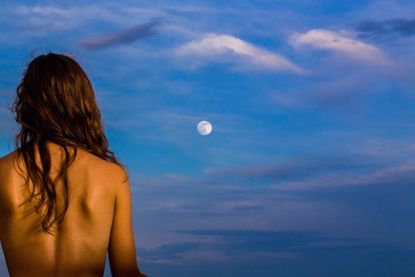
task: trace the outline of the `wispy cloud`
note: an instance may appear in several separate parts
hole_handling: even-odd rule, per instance
[[[311,274],[337,276],[339,271],[339,265],[349,265],[346,269],[346,276],[359,274],[366,276],[373,275],[373,261],[384,260],[387,256],[389,261],[376,268],[378,272],[385,272],[384,276],[393,276],[396,271],[403,272],[409,276],[413,271],[410,262],[415,256],[415,251],[409,248],[390,245],[386,243],[370,241],[343,236],[333,236],[327,235],[322,232],[289,230],[279,231],[260,231],[241,229],[231,229],[227,230],[215,229],[208,230],[188,230],[189,234],[199,239],[198,243],[189,243],[183,242],[173,243],[154,249],[142,249],[143,263],[150,269],[154,268],[153,263],[163,264],[158,271],[153,271],[161,276],[187,276],[189,272],[197,272],[196,276],[219,276],[224,273],[234,276],[300,276],[307,276]]]
[[[401,37],[409,37],[415,35],[415,19],[409,20],[411,19],[398,18],[394,18],[396,19],[391,19],[379,21],[371,20],[366,20],[359,23],[356,29],[360,34],[361,37],[380,40],[389,40]]]
[[[239,38],[229,35],[212,33],[208,33],[200,39],[189,42],[177,48],[175,53],[179,56],[188,56],[197,57],[208,60],[224,61],[228,59],[235,61],[245,62],[250,69],[256,68],[277,71],[285,71],[300,74],[306,73],[306,71],[286,58],[280,55],[254,45]]]
[[[253,186],[260,188],[275,188],[279,190],[308,190],[316,188],[362,185],[382,185],[394,183],[406,183],[415,181],[415,163],[411,161],[405,161],[398,164],[389,162],[390,158],[377,155],[356,155],[347,156],[307,157],[275,163],[262,164],[239,167],[217,168],[206,168],[201,176],[190,177],[182,175],[170,174],[154,179],[144,176],[141,180],[141,185],[146,187],[161,188],[174,185],[190,187],[195,186],[203,187],[208,186],[210,190],[239,189],[244,190]]]
[[[131,43],[141,38],[142,38],[154,35],[157,33],[154,29],[156,26],[160,24],[161,20],[160,18],[152,18],[149,22],[142,24],[136,25],[132,27],[122,31],[110,34],[104,35],[100,37],[85,39],[81,40],[79,44],[83,47],[90,50],[96,50],[116,45],[125,44]]]
[[[27,31],[37,35],[43,35],[46,33],[50,34],[51,31],[60,31],[78,28],[86,22],[91,22],[95,20],[99,20],[118,24],[123,22],[123,18],[119,13],[107,8],[103,5],[99,7],[95,5],[84,5],[80,6],[76,5],[72,6],[46,5],[12,5],[8,6],[6,5],[2,11],[10,16],[4,17],[8,20],[0,19],[0,21],[6,21],[8,24],[13,23],[13,27],[19,27],[19,32],[23,31],[23,32]]]
[[[234,182],[242,181],[246,182],[250,180],[253,183],[272,183],[289,180],[291,181],[310,177],[323,174],[336,172],[346,176],[348,171],[356,171],[378,167],[380,163],[366,155],[360,155],[340,156],[328,157],[305,157],[295,160],[286,160],[281,163],[256,165],[250,166],[226,168],[207,168],[203,171],[208,177],[227,180]]]
[[[362,9],[356,10],[353,13],[356,19],[359,21],[363,19],[370,19],[377,20],[399,18],[414,18],[415,2],[413,1],[391,0],[377,0],[375,1],[369,1],[366,5],[362,6]]]
[[[248,260],[253,259],[264,258],[271,259],[277,257],[291,258],[310,254],[317,250],[321,253],[323,251],[328,254],[332,251],[351,251],[356,252],[372,250],[388,246],[381,246],[354,238],[329,236],[316,232],[311,231],[281,230],[270,231],[266,230],[232,229],[212,229],[208,230],[184,230],[179,232],[198,238],[198,242],[182,242],[166,244],[153,249],[142,249],[142,254],[146,261],[152,263],[160,261],[167,261],[174,264],[201,262],[201,256],[196,253],[200,253],[211,254],[204,257],[204,261],[211,260],[212,256],[220,257],[220,261],[231,261],[235,255],[242,259]]]
[[[301,160],[293,161],[289,161],[279,164],[260,165],[248,167],[244,167],[221,169],[209,169],[205,170],[205,178],[213,182],[225,184],[239,184],[240,187],[246,186],[267,187],[272,186],[277,189],[283,191],[291,191],[312,190],[318,188],[330,188],[337,187],[377,185],[385,185],[397,183],[402,184],[413,182],[415,179],[415,163],[411,161],[398,164],[383,164],[374,157],[362,155],[356,155],[358,156],[330,157],[315,159],[306,158]]]
[[[173,173],[150,178],[144,175],[138,181],[139,190],[133,189],[133,197],[140,197],[138,210],[143,222],[150,222],[153,217],[162,218],[163,226],[171,231],[169,235],[176,236],[175,230],[194,229],[212,229],[212,225],[223,230],[192,230],[182,235],[190,235],[161,243],[156,236],[151,243],[149,237],[153,236],[154,230],[150,231],[143,227],[145,236],[149,239],[147,245],[141,252],[147,263],[179,264],[188,262],[211,261],[211,257],[220,257],[226,262],[236,255],[247,260],[257,255],[271,255],[270,259],[285,253],[296,256],[317,251],[327,253],[331,251],[360,251],[365,249],[363,244],[344,241],[320,239],[314,236],[308,237],[303,241],[301,236],[272,230],[303,229],[325,230],[329,233],[346,234],[350,237],[364,237],[355,228],[370,228],[373,214],[372,208],[378,210],[374,203],[382,203],[386,210],[394,210],[375,227],[391,226],[392,217],[398,213],[406,219],[414,213],[409,196],[414,194],[411,184],[415,181],[415,168],[413,162],[405,163],[397,163],[396,158],[386,158],[381,156],[357,154],[348,156],[336,155],[290,159],[268,164],[253,164],[249,166],[237,166],[225,168],[208,168],[201,174],[187,175]],[[386,238],[392,233],[402,235],[404,231],[395,231],[391,229],[383,229],[376,236],[385,242],[394,242]],[[252,226],[255,230],[232,230]],[[407,198],[399,197],[402,190],[406,191]],[[365,238],[377,241],[375,236],[369,234]],[[396,206],[396,199],[400,199],[401,205]],[[358,212],[359,218],[348,219],[354,217]],[[408,240],[413,243],[412,235]],[[180,217],[180,224],[175,220]],[[396,155],[395,150],[389,150]]]
[[[376,63],[384,63],[388,61],[384,53],[378,48],[370,44],[368,44],[353,38],[343,30],[338,32],[322,29],[313,29],[304,33],[295,33],[291,35],[290,42],[294,47],[305,46],[310,46],[317,49],[323,49],[333,51],[361,61]]]
[[[354,186],[359,185],[361,186],[374,185],[403,184],[414,182],[415,178],[415,162],[405,162],[401,164],[389,166],[368,172],[350,175],[341,174],[330,172],[317,176],[298,181],[283,181],[277,185],[278,189],[285,190],[312,190],[318,188],[329,188],[345,186]]]

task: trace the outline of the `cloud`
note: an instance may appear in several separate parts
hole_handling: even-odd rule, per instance
[[[32,6],[28,5],[9,5],[11,6],[6,6],[2,9],[3,15],[0,21],[2,21],[9,25],[14,32],[16,32],[15,27],[18,27],[19,33],[24,32],[31,35],[40,35],[42,36],[46,34],[50,35],[51,32],[56,31],[75,29],[79,32],[82,25],[87,22],[90,24],[94,21],[100,21],[101,25],[103,21],[119,24],[123,22],[122,17],[112,9],[95,6],[97,5],[67,6],[66,7],[55,5],[51,6],[43,5],[42,6],[36,5]]]
[[[411,219],[414,210],[411,200],[414,191],[411,185],[415,180],[415,168],[413,163],[396,164],[396,157],[384,159],[378,156],[329,156],[280,161],[275,163],[225,168],[210,168],[201,174],[184,175],[173,173],[153,177],[143,176],[138,181],[139,191],[133,188],[133,196],[136,201],[135,212],[143,223],[142,232],[137,235],[145,237],[147,241],[146,250],[141,252],[148,263],[178,264],[193,263],[197,261],[210,261],[214,258],[221,257],[226,261],[249,259],[263,253],[271,260],[286,254],[295,256],[307,253],[349,253],[362,250],[359,245],[344,245],[342,241],[322,240],[315,236],[297,237],[291,240],[289,235],[268,230],[321,230],[333,234],[342,234],[349,237],[362,237],[372,241],[402,245],[409,241],[413,245],[412,236],[407,236],[413,225]],[[176,234],[175,230],[191,230],[191,232]],[[396,230],[394,223],[405,226]],[[204,231],[221,227],[226,230]],[[379,230],[375,237],[368,232]],[[247,226],[251,226],[256,230],[244,230]],[[145,226],[144,222],[151,222],[150,226]],[[161,242],[159,238],[169,236]]]
[[[197,250],[200,248],[200,242],[181,242],[177,243],[172,243],[164,244],[161,246],[155,248],[149,249],[144,248],[139,250],[141,255],[143,256],[142,261],[147,263],[164,264],[177,264],[181,254]]]
[[[379,21],[371,20],[366,20],[359,23],[356,29],[361,37],[366,38],[381,40],[390,40],[401,37],[409,37],[415,35],[415,19],[409,20],[411,19],[395,18],[396,19],[391,19]]]
[[[274,216],[279,212],[281,217],[285,216],[282,205],[289,205],[291,214],[295,208],[300,213],[304,213],[304,200],[308,201],[307,195],[316,191],[339,189],[345,189],[357,190],[361,188],[372,187],[374,191],[379,186],[389,187],[389,190],[395,190],[398,185],[403,186],[415,181],[415,168],[413,163],[396,164],[385,160],[378,156],[353,155],[353,156],[340,156],[313,158],[308,158],[272,164],[253,165],[249,167],[211,168],[205,170],[203,175],[189,176],[172,173],[153,177],[139,175],[138,186],[144,190],[152,190],[151,194],[142,194],[140,201],[142,206],[140,210],[147,213],[163,213],[167,210],[175,216],[180,216],[184,222],[187,215],[193,218],[188,223],[192,225],[197,221],[209,218],[223,223],[226,218],[239,218],[243,223],[247,215],[254,217],[267,214],[274,207],[279,206],[279,211],[275,211]],[[204,218],[195,218],[195,214]],[[203,227],[206,223],[200,223]],[[136,192],[141,195],[141,191]]]
[[[154,27],[160,24],[160,18],[154,18],[146,23],[137,25],[122,31],[110,34],[95,38],[85,39],[81,40],[79,44],[83,47],[90,50],[96,50],[116,45],[125,44],[131,43],[141,38],[151,36],[156,34]]]
[[[340,237],[328,236],[318,232],[312,231],[286,230],[274,230],[224,229],[208,229],[204,230],[185,230],[177,232],[190,235],[192,239],[197,238],[197,241],[187,242],[170,243],[151,249],[141,249],[141,253],[146,262],[156,263],[159,261],[167,261],[172,264],[189,263],[200,262],[200,255],[197,255],[198,252],[209,253],[213,256],[220,256],[222,261],[231,261],[233,257],[238,256],[238,261],[267,257],[268,259],[272,257],[288,257],[290,258],[312,254],[317,252],[328,254],[333,251],[340,252],[357,252],[380,249],[379,247],[388,247],[365,242],[361,240],[347,237]],[[205,261],[212,261],[210,257],[205,257]]]
[[[247,253],[243,252],[230,256],[223,255],[223,250],[235,245],[254,243],[262,238],[254,238],[254,236],[261,236],[261,233],[240,235],[237,229],[234,235],[224,234],[227,239],[236,240],[229,243],[220,240],[211,244],[211,248],[216,250],[200,250],[181,253],[179,262],[153,265],[142,258],[144,271],[152,276],[198,276],[202,277],[213,276],[236,276],[241,277],[260,276],[339,276],[340,271],[342,276],[395,276],[397,271],[404,276],[412,276],[414,271],[411,263],[415,256],[415,250],[402,247],[396,247],[380,244],[372,244],[356,241],[330,241],[330,238],[322,238],[327,240],[316,246],[307,247],[307,233],[302,234],[295,231],[291,235],[288,231],[286,235],[277,232],[273,234],[279,239],[273,239],[266,236],[263,241],[269,240],[272,244],[281,239],[282,245],[288,245],[283,238],[287,238],[291,243],[297,237],[302,243],[298,249],[294,246],[287,251],[279,251],[278,245],[273,244],[277,251],[273,252],[257,252]],[[310,244],[314,243],[311,238]],[[219,236],[210,236],[217,238]]]
[[[326,248],[330,249],[337,248],[346,248],[360,246],[368,247],[369,245],[360,241],[357,239],[337,237],[330,237],[314,231],[302,230],[272,230],[226,229],[213,229],[209,230],[187,230],[182,232],[201,237],[218,238],[224,240],[226,244],[224,246],[226,253],[238,255],[242,253],[265,252],[271,252],[288,251],[299,252],[299,250],[308,250],[316,248]],[[371,247],[377,247],[372,244]]]
[[[385,63],[387,60],[383,52],[378,48],[374,46],[355,39],[351,37],[343,31],[337,32],[321,29],[313,29],[304,33],[295,33],[291,35],[290,42],[294,47],[305,46],[310,46],[314,48],[332,51],[342,54],[360,61],[375,63]]]
[[[246,191],[252,188],[278,190],[278,195],[272,199],[283,200],[296,199],[289,196],[296,196],[292,193],[316,189],[325,188],[355,186],[370,186],[396,184],[406,184],[415,181],[415,162],[405,161],[398,163],[394,162],[394,157],[385,157],[375,154],[357,154],[353,155],[318,157],[304,157],[294,160],[286,160],[281,162],[238,167],[218,168],[207,168],[203,171],[203,175],[191,177],[177,174],[168,174],[154,178],[147,176],[141,176],[139,182],[142,186],[169,192],[167,196],[171,197],[170,191],[179,187],[189,189],[206,190],[206,198],[210,193],[227,192],[233,197],[224,200],[231,200],[231,203],[222,202],[216,208],[229,212],[234,211],[238,212],[239,208],[253,210],[261,207],[260,199],[264,196],[257,195],[252,192],[247,196]],[[171,208],[169,202],[164,199],[160,203],[163,208],[167,207]],[[182,203],[175,202],[175,208],[179,209]],[[207,203],[211,208],[215,208],[215,203]],[[198,199],[200,205],[205,202]]]
[[[278,88],[267,92],[269,100],[283,108],[305,111],[311,111],[317,108],[322,113],[348,120],[357,119],[366,113],[370,109],[374,108],[374,99],[380,100],[383,94],[389,94],[392,90],[398,95],[405,94],[408,90],[393,90],[391,84],[398,83],[403,87],[405,81],[408,87],[414,82],[410,79],[412,75],[407,73],[411,67],[406,50],[400,52],[408,57],[402,64],[402,57],[394,56],[392,61],[387,64],[361,63],[357,67],[355,63],[349,63],[350,58],[343,62],[342,57],[337,56],[323,60],[317,57],[319,67],[314,69],[315,74],[324,77],[318,81],[314,80],[306,85],[308,89],[296,85],[285,89]]]
[[[367,172],[350,175],[338,174],[330,172],[317,176],[298,181],[284,181],[277,185],[278,189],[299,191],[304,190],[312,190],[318,188],[324,188],[348,186],[386,185],[401,184],[407,184],[415,181],[415,163],[411,161],[400,163],[402,164],[388,166]]]
[[[66,9],[58,7],[46,6],[30,6],[18,5],[10,9],[10,12],[14,14],[14,16],[19,17],[25,17],[27,20],[17,25],[21,25],[25,30],[33,31],[39,29],[43,29],[47,28],[48,30],[63,29],[71,28],[79,24],[79,12],[77,18],[73,12],[73,8]]]
[[[343,156],[340,155],[336,156],[307,156],[300,159],[292,160],[285,160],[284,162],[272,164],[263,164],[239,167],[223,168],[206,168],[204,172],[208,178],[223,179],[233,182],[238,181],[257,183],[272,183],[282,181],[295,180],[307,178],[314,176],[323,175],[328,172],[346,173],[352,171],[356,171],[378,167],[381,163],[365,155],[357,155]]]
[[[402,18],[414,18],[415,2],[413,1],[391,0],[378,0],[374,1],[370,1],[360,9],[353,11],[354,18],[358,20],[371,19],[376,20]]]
[[[221,60],[223,61],[230,58],[232,60],[245,62],[247,66],[251,69],[256,67],[260,69],[291,72],[299,74],[304,74],[306,71],[293,63],[285,57],[261,48],[236,37],[229,35],[211,33],[207,33],[203,38],[189,42],[176,49],[176,54],[179,56],[185,56],[198,57],[204,59]]]

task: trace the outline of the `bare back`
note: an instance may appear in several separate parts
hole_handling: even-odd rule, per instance
[[[129,187],[129,182],[125,182],[125,176],[120,166],[101,159],[85,151],[78,149],[77,158],[68,170],[68,208],[63,221],[53,230],[54,236],[43,232],[41,225],[42,215],[32,212],[34,203],[27,203],[19,207],[28,197],[28,192],[23,179],[16,170],[16,154],[14,151],[0,160],[0,236],[10,276],[103,276],[106,254],[108,250],[113,276],[141,276],[136,263],[135,248],[131,220],[131,203]],[[55,146],[50,148],[51,152],[52,168],[51,173],[52,181],[56,174],[56,169],[61,160],[60,150]],[[58,203],[62,203],[62,184],[57,183],[56,187]],[[17,162],[24,168],[22,160]]]

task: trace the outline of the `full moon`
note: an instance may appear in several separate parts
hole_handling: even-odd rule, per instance
[[[200,121],[197,126],[197,128],[198,132],[202,135],[208,135],[210,134],[212,130],[212,126],[210,122],[206,121]]]

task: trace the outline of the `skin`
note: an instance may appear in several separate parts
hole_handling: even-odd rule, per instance
[[[77,158],[68,170],[68,178],[69,206],[62,223],[53,230],[54,236],[44,232],[41,227],[42,213],[38,214],[30,211],[34,207],[34,202],[19,206],[29,196],[24,184],[24,178],[19,175],[16,166],[18,162],[24,170],[23,159],[17,160],[16,151],[10,153],[0,159],[0,238],[10,276],[102,276],[104,272],[106,254],[108,252],[112,276],[145,276],[139,271],[136,259],[136,253],[131,214],[131,194],[129,181],[125,181],[126,175],[120,166],[104,160],[78,148]],[[60,163],[63,153],[59,146],[52,143],[47,143],[51,154],[52,166],[51,175],[52,179],[57,175],[57,167]],[[62,199],[62,183],[56,183],[58,201]]]

